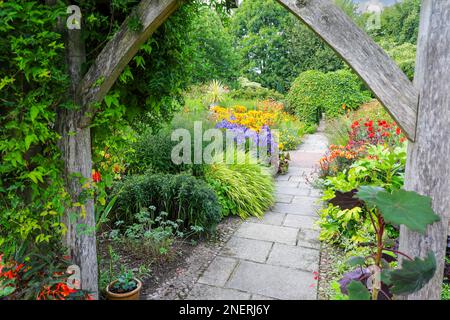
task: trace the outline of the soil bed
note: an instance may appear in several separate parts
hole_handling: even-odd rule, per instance
[[[101,258],[100,269],[107,273],[109,269],[109,245],[111,245],[115,252],[120,256],[120,260],[113,267],[115,272],[119,271],[121,265],[126,267],[136,272],[143,266],[151,270],[148,276],[142,277],[143,287],[141,295],[141,299],[148,300],[173,300],[185,298],[200,275],[207,267],[212,260],[218,253],[234,232],[241,222],[239,218],[235,217],[226,218],[218,225],[216,235],[208,239],[202,239],[194,244],[189,241],[181,240],[176,240],[173,245],[168,255],[164,258],[145,257],[138,253],[133,252],[125,246],[117,242],[112,241],[103,237],[99,237],[99,255]],[[100,289],[104,291],[105,287]],[[102,291],[102,299],[104,295]]]

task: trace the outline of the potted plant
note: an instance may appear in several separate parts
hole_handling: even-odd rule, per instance
[[[109,300],[140,300],[140,293],[142,286],[142,282],[133,275],[132,271],[127,271],[121,273],[116,280],[112,281],[106,288],[107,298]]]

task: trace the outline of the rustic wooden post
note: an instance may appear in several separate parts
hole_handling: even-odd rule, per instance
[[[416,141],[409,144],[405,188],[433,198],[432,206],[435,212],[441,217],[441,221],[428,227],[426,235],[421,235],[402,227],[400,235],[400,250],[411,256],[425,256],[429,250],[434,251],[437,259],[437,271],[435,276],[422,290],[407,297],[407,299],[440,299],[443,275],[450,208],[450,66],[450,0],[423,0],[422,4],[415,79],[415,84],[419,91],[419,102]]]

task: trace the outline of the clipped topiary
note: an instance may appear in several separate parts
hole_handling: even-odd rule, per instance
[[[333,72],[324,73],[320,71],[311,70],[302,73],[293,83],[289,92],[286,97],[288,105],[288,109],[306,123],[319,123],[322,111],[329,117],[335,117],[345,112],[346,109],[355,109],[361,104],[370,100],[370,93],[362,88],[363,86],[358,77],[349,70],[340,70]]]

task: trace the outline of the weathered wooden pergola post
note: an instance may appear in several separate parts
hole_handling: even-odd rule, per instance
[[[434,210],[441,218],[441,222],[429,226],[425,236],[401,228],[401,250],[414,256],[424,256],[429,249],[433,250],[438,260],[438,267],[435,277],[424,289],[408,297],[412,299],[439,299],[443,275],[445,245],[450,207],[450,146],[449,142],[450,108],[450,0],[423,0],[415,84],[413,85],[390,57],[363,31],[356,26],[347,15],[334,5],[331,0],[277,0],[307,25],[326,42],[347,62],[369,87],[405,132],[410,141],[407,169],[406,188],[432,197]],[[77,95],[81,102],[83,114],[91,114],[93,105],[103,99],[125,67],[138,51],[141,44],[145,42],[151,35],[181,4],[182,0],[141,0],[136,11],[143,26],[141,33],[130,30],[125,22],[117,33],[105,46],[78,86]],[[95,251],[82,247],[85,235],[74,237],[71,244],[74,248],[82,265],[94,265]],[[81,269],[83,287],[96,291],[97,287],[97,278],[93,271]],[[78,119],[67,119],[67,124],[82,128],[90,124],[90,118],[82,117]],[[70,163],[84,160],[71,153],[65,153],[65,162]],[[89,144],[83,143],[84,139],[81,135],[74,140],[81,139],[79,154],[90,151]],[[93,206],[87,213],[92,225]],[[75,167],[74,171],[81,171]]]
[[[408,157],[406,169],[405,189],[415,191],[421,194],[431,196],[433,200],[432,205],[434,210],[441,218],[440,222],[430,225],[425,236],[421,235],[402,226],[400,236],[400,250],[412,256],[425,256],[428,250],[434,250],[438,262],[436,275],[422,290],[409,296],[408,299],[440,299],[441,290],[450,211],[450,0],[423,0],[422,5],[415,77],[415,84],[419,92],[419,98],[416,135],[416,141],[409,144]]]

